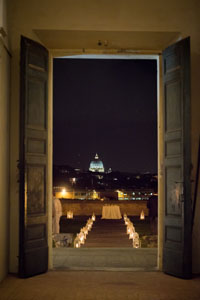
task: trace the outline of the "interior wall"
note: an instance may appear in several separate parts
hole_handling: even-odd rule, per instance
[[[6,36],[7,32],[7,8],[5,0],[0,0],[0,125],[0,191],[1,189],[0,198],[0,281],[5,277],[8,271],[9,249],[9,187],[9,113],[10,91],[10,56],[7,49],[8,41]]]
[[[0,197],[0,281],[5,277],[8,271],[8,264],[9,242],[9,186],[9,124],[9,81],[10,83],[9,74],[9,62],[10,58],[0,37],[0,124],[1,122],[0,131],[0,192],[1,190]]]
[[[7,41],[5,37],[6,37],[8,31],[7,24],[7,1],[5,0],[0,0],[0,28],[1,34],[4,38],[4,42],[7,46]]]
[[[11,103],[11,146],[12,152],[10,158],[10,184],[11,194],[10,198],[11,206],[10,214],[11,218],[10,229],[10,241],[11,245],[10,262],[10,271],[17,272],[18,240],[18,200],[17,165],[17,161],[19,157],[19,66],[20,44],[20,34],[35,40],[40,41],[33,29],[58,30],[80,30],[97,31],[96,39],[98,40],[98,31],[138,31],[181,32],[182,37],[191,36],[191,91],[192,97],[191,101],[192,109],[191,113],[192,117],[191,124],[192,160],[193,169],[192,170],[191,179],[195,180],[196,163],[198,140],[200,132],[200,121],[199,114],[200,108],[199,93],[200,63],[200,48],[199,27],[200,3],[196,0],[170,0],[166,1],[162,0],[143,1],[139,0],[101,0],[88,0],[82,1],[60,0],[56,1],[50,0],[45,0],[41,1],[37,0],[14,0],[8,1],[9,13],[8,17],[10,38],[12,55],[13,55],[11,72],[12,76]],[[200,272],[200,228],[199,224],[200,220],[200,194],[198,194],[197,205],[194,228],[193,239],[193,272]],[[119,48],[124,48],[122,43]],[[194,188],[194,181],[191,186]]]

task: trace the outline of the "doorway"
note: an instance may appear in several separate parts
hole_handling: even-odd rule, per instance
[[[52,223],[51,217],[52,211],[52,111],[52,58],[56,55],[52,53],[49,61],[47,49],[40,44],[29,39],[22,37],[21,42],[21,120],[20,167],[20,235],[19,263],[22,276],[32,276],[47,271],[48,262],[52,263],[52,237],[51,233]],[[158,255],[158,261],[163,261],[163,269],[166,273],[185,278],[191,278],[191,241],[191,227],[191,209],[190,172],[191,168],[190,159],[190,107],[190,37],[170,46],[163,51],[163,80],[159,80],[159,89],[158,118],[158,185],[159,201],[158,208],[159,222],[158,231],[160,248],[164,251],[158,253],[164,256]],[[50,96],[46,97],[48,88]],[[41,263],[37,264],[39,256]],[[49,76],[49,85],[46,83]],[[162,90],[161,83],[165,86]],[[161,239],[163,231],[164,239]],[[161,95],[163,91],[163,102]],[[159,72],[161,65],[159,62]],[[48,61],[50,64],[48,69]],[[48,252],[50,257],[49,261]]]
[[[95,60],[102,61],[112,62],[117,60],[119,61],[123,61],[130,64],[130,62],[134,62],[137,64],[147,61],[150,63],[154,63],[156,67],[157,73],[158,74],[154,76],[157,77],[157,93],[155,102],[155,106],[158,103],[159,99],[159,60],[158,56],[148,55],[105,55],[101,54],[103,55],[77,55],[65,57],[68,61],[71,60],[72,65],[74,62],[74,65],[77,59],[81,62],[85,62],[89,61],[90,63]],[[74,165],[75,164],[77,169],[79,169],[80,159],[82,158],[78,157],[77,158],[77,165],[74,161]],[[64,142],[60,139],[60,143],[59,147],[64,148]],[[100,122],[99,115],[96,113],[97,122]],[[65,188],[66,187],[61,187],[61,183],[57,186],[64,190]],[[70,112],[70,108],[69,110],[66,114],[66,119]],[[75,104],[73,104],[77,107],[81,107],[80,102],[79,105]],[[129,108],[129,112],[131,116],[131,109],[134,109],[130,107]],[[91,151],[92,150],[87,147],[87,152]],[[64,134],[63,136],[63,140],[67,138]],[[80,79],[81,78],[77,79],[77,86]],[[58,144],[58,138],[54,138],[57,142]],[[105,88],[102,88],[103,92],[105,92]],[[103,119],[103,111],[101,111],[102,117]],[[63,57],[59,59],[61,60],[65,59]],[[62,94],[60,90],[60,95],[62,98]],[[120,112],[122,113],[122,108],[121,106]],[[70,139],[69,133],[68,135],[68,140]],[[147,169],[142,172],[148,171],[148,166]],[[64,219],[66,215],[66,210],[64,215]],[[94,106],[94,103],[90,102],[92,103],[90,104]],[[141,196],[137,199],[141,200]],[[136,200],[135,196],[132,200]],[[82,65],[83,70],[85,69],[84,65],[83,67]],[[138,142],[136,138],[135,139],[136,143]],[[77,112],[77,117],[79,120],[78,114]],[[155,118],[157,119],[157,112]],[[157,162],[157,156],[156,158],[156,164]],[[67,196],[65,194],[65,197],[61,196],[64,198]],[[62,203],[65,200],[61,200]],[[73,67],[77,68],[76,65]],[[159,109],[159,107],[161,106],[157,105]],[[105,127],[103,131],[104,133],[105,129]],[[139,117],[142,118],[142,115]],[[157,198],[160,200],[160,197]],[[64,79],[65,77],[63,73]],[[140,114],[142,113],[140,110]],[[132,115],[131,117],[134,119]],[[62,143],[63,143],[63,147],[62,147]],[[93,152],[95,151],[93,148]],[[150,255],[152,256],[152,252]],[[68,118],[71,119],[72,117]],[[82,105],[84,105],[83,102]],[[160,128],[159,125],[158,128]],[[58,151],[57,148],[56,151]],[[68,172],[67,169],[66,172]],[[74,183],[71,184],[74,185]],[[72,249],[69,250],[72,251]],[[127,110],[126,113],[127,115]],[[130,147],[131,149],[131,144]],[[75,178],[70,178],[73,179]],[[119,268],[119,263],[118,266]]]

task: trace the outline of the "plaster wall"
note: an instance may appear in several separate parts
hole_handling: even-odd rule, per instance
[[[0,195],[0,281],[5,277],[8,271],[8,264],[9,242],[9,186],[9,81],[9,63],[10,58],[7,52],[1,39],[0,40],[0,125],[0,187],[1,192]]]
[[[11,146],[12,152],[10,158],[10,197],[11,207],[10,214],[11,218],[10,229],[10,242],[11,246],[10,259],[10,271],[17,272],[18,238],[18,202],[17,163],[19,156],[19,66],[20,44],[20,34],[41,42],[36,34],[34,30],[73,30],[76,34],[76,31],[85,30],[89,32],[96,32],[95,38],[98,42],[98,31],[112,32],[110,36],[110,40],[116,31],[125,32],[163,32],[180,32],[180,36],[183,38],[187,36],[191,36],[191,117],[192,115],[191,126],[192,160],[193,167],[190,179],[195,180],[195,175],[197,158],[198,138],[200,131],[200,120],[199,116],[200,106],[199,96],[200,60],[200,48],[199,27],[200,3],[198,0],[154,0],[150,1],[144,0],[93,0],[77,1],[67,0],[60,0],[56,1],[50,0],[13,0],[8,2],[8,9],[9,34],[11,50],[13,56],[11,72],[12,77],[11,100]],[[198,193],[197,204],[193,236],[193,272],[200,272],[200,227],[200,193]],[[159,180],[162,180],[162,170],[159,170]],[[95,49],[91,49],[91,52],[100,50],[96,44]],[[84,38],[87,47],[87,33]],[[123,43],[119,44],[119,49],[123,48]],[[194,181],[191,186],[194,188]]]
[[[10,57],[7,48],[7,36],[6,38],[7,30],[7,8],[5,0],[0,0],[0,188],[1,192],[0,199],[0,281],[5,277],[8,271],[9,249],[9,187],[9,112],[10,92],[9,88],[10,82]]]
[[[5,35],[7,31],[7,4],[5,0],[0,0],[0,28],[2,28],[4,33]]]

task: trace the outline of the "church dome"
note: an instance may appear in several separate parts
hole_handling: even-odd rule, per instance
[[[90,163],[89,171],[94,172],[104,172],[104,167],[103,162],[99,159],[98,154],[96,154],[94,160],[93,159]]]

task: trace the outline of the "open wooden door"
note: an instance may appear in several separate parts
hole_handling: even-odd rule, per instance
[[[163,271],[169,274],[183,278],[191,278],[191,251],[192,247],[191,230],[191,217],[192,207],[191,203],[190,180],[191,161],[190,154],[190,39],[187,38],[167,48],[163,53],[163,70],[164,92],[164,142],[165,148],[164,158],[165,198],[164,229]]]
[[[27,277],[46,272],[48,268],[48,248],[47,239],[48,233],[47,220],[47,200],[46,195],[47,191],[46,187],[47,169],[47,103],[48,98],[47,94],[48,64],[48,52],[42,45],[23,37],[21,39],[21,59],[20,64],[21,68],[20,115],[20,159],[19,163],[20,177],[20,237],[19,260],[19,273],[20,277]]]

